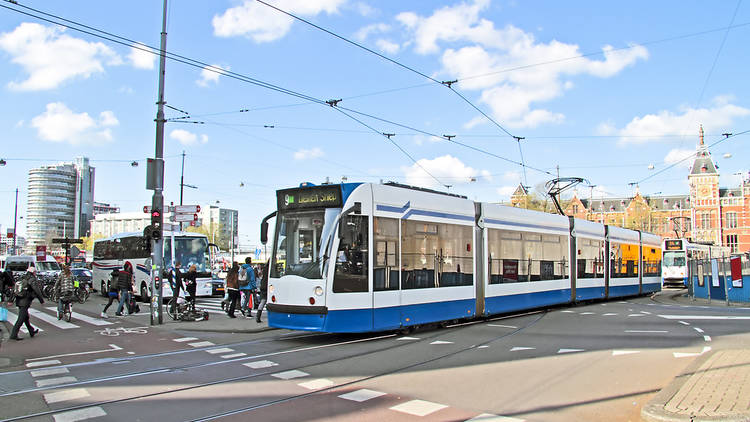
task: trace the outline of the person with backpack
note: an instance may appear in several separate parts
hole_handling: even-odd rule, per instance
[[[14,284],[15,303],[18,308],[18,317],[13,327],[9,338],[15,340],[23,340],[17,335],[22,325],[25,325],[29,333],[30,337],[34,337],[39,331],[30,324],[28,311],[34,298],[38,298],[42,305],[44,300],[37,284],[37,279],[35,275],[35,267],[33,264],[28,267],[27,272],[20,277]]]
[[[186,273],[184,277],[185,283],[185,288],[189,296],[185,299],[190,302],[192,309],[195,309],[196,294],[197,284],[197,266],[194,264],[190,266],[187,275]]]
[[[118,286],[119,272],[119,268],[115,268],[110,275],[110,279],[108,291],[107,295],[108,297],[108,302],[101,313],[101,318],[108,319],[107,312],[108,308],[112,305],[112,303],[119,298],[118,291],[119,291]]]
[[[74,287],[71,271],[68,265],[63,265],[62,270],[55,283],[54,288],[55,295],[58,299],[57,316],[59,321],[63,318],[64,308],[72,299]]]
[[[127,305],[129,315],[133,311],[130,305],[130,301],[133,283],[132,280],[133,276],[131,263],[127,262],[123,265],[123,269],[119,273],[117,283],[120,295],[120,301],[115,316],[123,316],[122,312],[125,305]]]
[[[234,262],[226,277],[226,289],[228,292],[230,302],[229,302],[227,310],[227,315],[231,318],[237,318],[234,314],[235,309],[237,305],[239,297],[239,287],[238,280],[239,266],[237,262]]]
[[[239,270],[238,279],[240,293],[242,294],[242,300],[240,310],[243,316],[250,317],[251,315],[251,310],[248,306],[251,300],[253,293],[257,288],[255,275],[255,271],[251,264],[251,257],[246,257],[244,263]]]

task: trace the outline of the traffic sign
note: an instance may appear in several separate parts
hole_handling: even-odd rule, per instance
[[[199,215],[195,214],[175,213],[177,214],[172,214],[172,216],[171,220],[175,222],[185,222],[196,221],[198,220],[198,216]]]
[[[71,244],[80,243],[84,243],[83,239],[77,238],[69,238],[65,237],[67,238],[54,238],[52,239],[52,243]]]
[[[144,206],[143,208],[143,212],[147,214],[150,214],[152,209],[152,207],[150,206]]]
[[[179,206],[170,207],[170,211],[177,214],[192,214],[200,212],[200,206],[198,205],[177,205]]]

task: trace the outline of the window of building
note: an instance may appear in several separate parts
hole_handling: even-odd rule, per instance
[[[737,213],[735,212],[727,212],[725,215],[725,227],[728,228],[737,228]]]
[[[700,214],[700,228],[705,229],[710,229],[711,227],[711,216],[709,212],[705,212]]]
[[[738,251],[738,235],[734,234],[730,235],[726,235],[726,244],[730,249],[732,253],[737,253]]]

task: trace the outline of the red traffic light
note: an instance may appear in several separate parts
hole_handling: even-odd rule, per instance
[[[151,213],[152,218],[158,218],[162,215],[161,214],[160,210],[153,210]]]

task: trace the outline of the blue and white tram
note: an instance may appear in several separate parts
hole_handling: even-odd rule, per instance
[[[655,271],[652,259],[661,260],[661,244],[657,236],[562,216],[493,204],[473,202],[462,196],[395,184],[347,184],[302,187],[277,191],[277,211],[265,219],[261,227],[262,242],[267,238],[267,219],[276,216],[276,226],[272,251],[268,296],[269,325],[280,328],[330,332],[360,332],[389,330],[423,324],[504,313],[587,300],[637,295],[661,289],[660,262]]]

